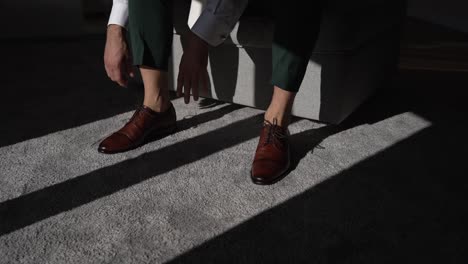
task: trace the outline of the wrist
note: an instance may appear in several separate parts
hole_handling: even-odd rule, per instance
[[[194,47],[198,49],[198,50],[207,51],[208,51],[209,47],[209,44],[204,40],[194,33],[195,32],[190,31],[189,34],[189,45]]]
[[[107,26],[107,34],[110,35],[123,35],[124,31],[125,33],[125,28],[119,25],[115,24],[111,24]]]

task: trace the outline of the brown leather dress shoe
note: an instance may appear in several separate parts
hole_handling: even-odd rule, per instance
[[[176,131],[176,113],[172,103],[169,108],[165,112],[159,113],[154,111],[148,107],[142,106],[137,109],[130,120],[126,124],[125,126],[102,141],[97,150],[102,153],[110,154],[122,152],[130,150],[140,146],[145,143],[145,141],[151,138],[164,136]]]
[[[265,185],[274,183],[284,177],[290,166],[290,152],[288,138],[289,135],[288,130],[282,127],[278,126],[275,119],[273,123],[265,120],[260,136],[253,163],[252,165],[251,176],[252,181],[256,184]]]

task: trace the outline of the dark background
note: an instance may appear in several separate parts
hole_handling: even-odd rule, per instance
[[[31,0],[20,1],[10,0],[2,0],[0,3],[0,25],[2,25],[0,39],[11,38],[19,38],[54,36],[79,36],[83,34],[96,33],[105,31],[105,22],[112,6],[112,0],[43,0],[39,1]],[[420,19],[425,21],[444,26],[459,31],[468,32],[468,1],[462,0],[408,0],[408,13],[409,17]]]

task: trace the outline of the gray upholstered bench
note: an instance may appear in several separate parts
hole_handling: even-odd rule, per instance
[[[396,68],[399,46],[399,30],[404,7],[401,1],[387,0],[359,0],[353,1],[329,0],[324,8],[318,41],[293,108],[293,115],[329,123],[340,123],[377,89],[386,85],[391,79]],[[266,108],[271,98],[272,88],[270,84],[271,72],[271,43],[273,27],[269,20],[257,17],[243,17],[232,32],[229,40],[210,51],[209,70],[211,81],[210,93],[202,96],[262,109]],[[186,29],[187,21],[192,22],[200,12],[200,1],[193,1],[191,11],[188,11],[190,3],[179,0],[176,7],[177,13],[176,32],[180,32]],[[182,53],[181,37],[176,33],[174,37],[172,77],[173,85],[177,76],[179,63]],[[186,17],[190,12],[190,18]]]

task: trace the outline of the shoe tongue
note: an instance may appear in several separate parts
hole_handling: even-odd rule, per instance
[[[283,130],[285,129],[281,126],[277,124],[277,120],[275,118],[273,122],[267,121],[269,120],[264,120],[263,125],[264,126],[272,127],[276,127],[278,129]]]
[[[278,133],[286,135],[287,133],[285,128],[281,126],[277,125],[276,118],[273,123],[267,120],[264,120],[263,125],[263,127],[273,129]]]
[[[275,126],[275,124],[267,120],[264,120],[263,125],[264,126],[271,127]]]

